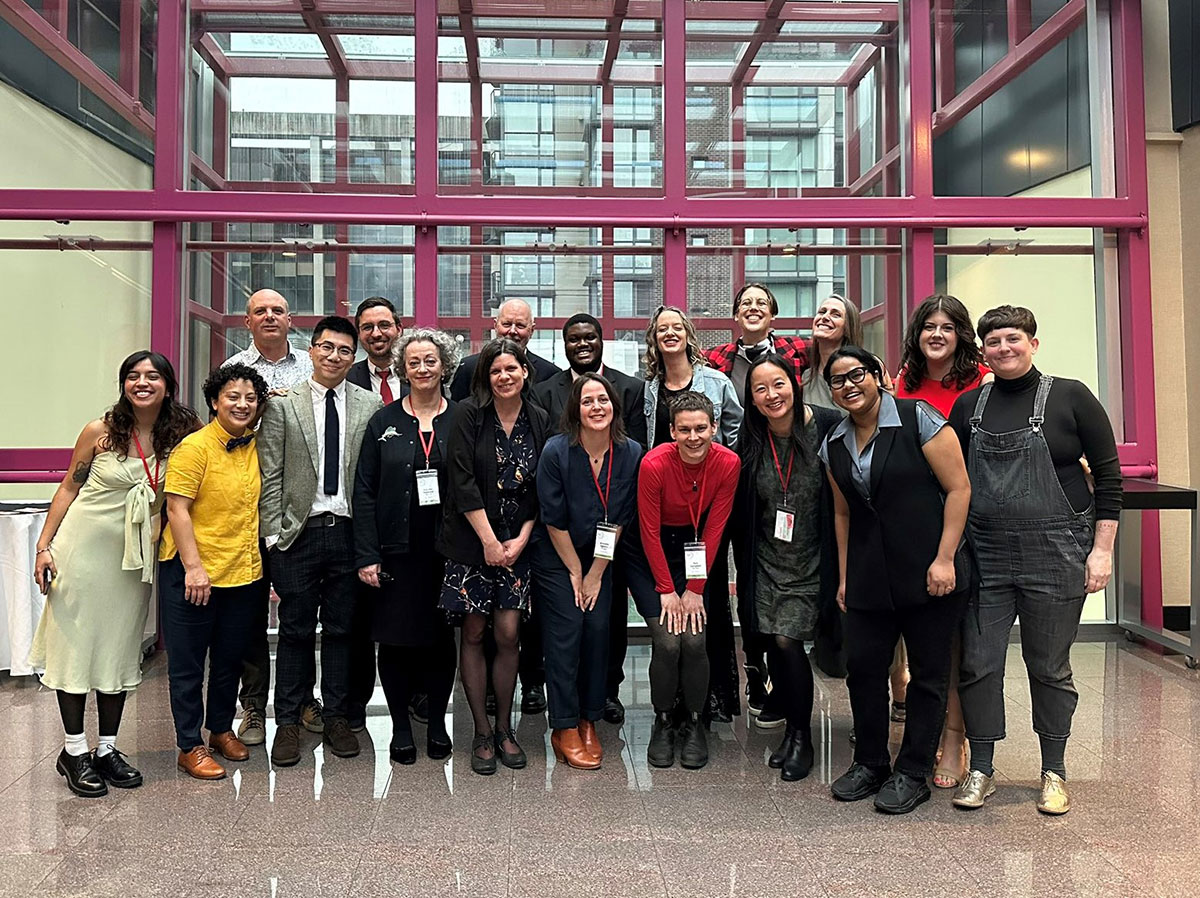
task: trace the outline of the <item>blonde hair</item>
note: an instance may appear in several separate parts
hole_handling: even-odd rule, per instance
[[[662,361],[657,342],[657,328],[659,319],[663,313],[672,312],[680,316],[685,331],[687,356],[690,364],[696,365],[703,357],[696,328],[691,320],[683,310],[675,307],[660,306],[651,317],[648,323],[645,336],[646,342],[646,380],[650,382],[662,374]]]
[[[840,346],[862,346],[863,328],[861,314],[857,306],[842,295],[831,293],[822,304],[830,299],[839,300],[843,305],[845,310],[842,341]],[[824,362],[821,358],[819,345],[813,339],[812,344],[812,357],[810,366],[817,376],[821,376]]]

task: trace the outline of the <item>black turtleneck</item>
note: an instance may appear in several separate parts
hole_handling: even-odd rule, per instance
[[[1061,485],[1075,511],[1085,511],[1093,500],[1079,459],[1086,456],[1094,479],[1097,520],[1117,520],[1122,506],[1122,478],[1113,430],[1106,411],[1087,386],[1077,380],[1055,377],[1047,400],[1043,430]],[[995,434],[1028,428],[1041,373],[1034,367],[1022,377],[1008,380],[997,377],[981,423],[982,428]],[[981,389],[976,388],[961,395],[954,404],[949,419],[959,438],[966,459],[970,440],[970,422]]]

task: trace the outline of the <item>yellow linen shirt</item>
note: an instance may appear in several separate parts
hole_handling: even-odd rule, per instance
[[[261,477],[255,442],[227,452],[226,443],[231,437],[215,420],[186,438],[171,453],[167,467],[164,492],[193,499],[191,518],[201,561],[214,587],[234,587],[252,583],[263,576],[258,544]],[[178,551],[169,522],[164,532],[159,558],[164,561],[174,558]]]

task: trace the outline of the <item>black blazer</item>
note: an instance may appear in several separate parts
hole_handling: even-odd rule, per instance
[[[471,383],[478,363],[479,355],[475,354],[465,358],[457,370],[450,386],[450,396],[455,402],[460,402],[468,398],[471,392]],[[527,352],[527,357],[534,370],[534,384],[547,380],[560,373],[561,369],[549,361],[531,352]]]
[[[363,359],[353,365],[347,375],[346,381],[369,391],[375,392],[371,379],[369,367],[369,360]],[[399,395],[392,397],[395,401],[410,394],[410,388],[406,381],[401,380]]]
[[[409,552],[409,523],[412,495],[416,483],[415,470],[424,469],[425,461],[418,433],[419,421],[404,410],[402,402],[396,401],[375,413],[367,424],[355,476],[353,499],[355,514],[353,518],[356,564],[359,568],[382,561],[382,555]],[[439,491],[444,501],[447,490],[447,446],[457,404],[448,401],[447,409],[434,419],[434,436],[442,461],[439,477]],[[389,428],[394,429],[395,435],[383,438]]]
[[[842,440],[829,443],[828,451],[831,473],[849,506],[850,517],[845,601],[848,609],[875,610],[917,606],[932,600],[927,590],[927,570],[938,554],[943,525],[943,495],[941,486],[925,458],[920,442],[915,400],[896,399],[902,426],[880,429],[873,451],[870,476],[870,502],[863,499],[851,480],[852,459]],[[959,582],[958,591],[969,587],[969,582]]]
[[[446,450],[448,483],[443,498],[443,527],[436,544],[438,550],[448,559],[471,565],[485,565],[482,545],[474,529],[464,516],[466,512],[484,508],[494,531],[499,535],[505,529],[500,516],[495,434],[496,414],[491,402],[480,408],[472,398],[458,403]],[[530,401],[522,404],[529,419],[535,447],[539,456],[549,436],[549,420],[544,410]],[[538,509],[535,478],[528,484],[520,511],[520,522],[537,519]]]
[[[643,407],[645,384],[642,380],[625,374],[615,369],[605,366],[603,375],[614,388],[621,400],[622,414],[627,436],[642,445],[646,446],[646,420]],[[534,388],[534,398],[548,414],[552,433],[559,433],[562,414],[573,385],[572,371],[567,370],[539,383]]]

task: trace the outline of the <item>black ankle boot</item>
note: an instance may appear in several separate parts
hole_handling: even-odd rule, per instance
[[[779,769],[783,767],[785,759],[791,749],[792,744],[796,736],[796,730],[789,726],[786,730],[783,740],[775,751],[770,756],[768,762],[768,766],[773,769]]]
[[[698,714],[692,714],[680,733],[680,764],[687,769],[700,769],[708,763],[708,748],[705,728]]]
[[[781,779],[788,782],[802,780],[809,774],[813,766],[815,753],[811,738],[800,734],[795,734],[782,763]]]
[[[671,713],[659,711],[656,715],[651,738],[647,750],[647,761],[652,767],[665,768],[671,767],[674,763],[676,736]]]
[[[90,752],[77,756],[70,755],[64,748],[57,759],[56,770],[65,777],[70,790],[81,797],[99,797],[107,794],[108,789],[101,775],[96,769],[94,755]]]

